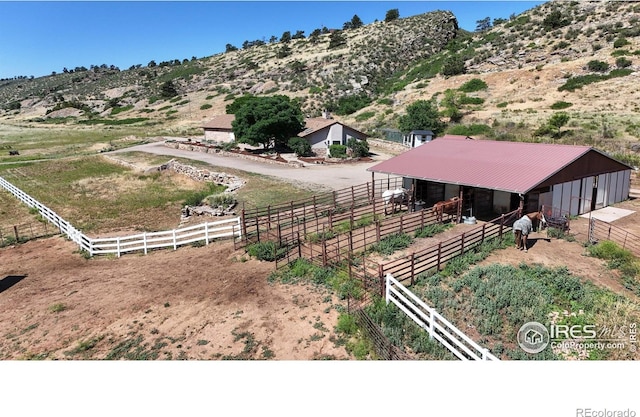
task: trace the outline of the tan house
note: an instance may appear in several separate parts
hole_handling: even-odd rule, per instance
[[[233,142],[235,138],[232,128],[232,122],[235,118],[235,116],[231,114],[222,114],[215,117],[203,125],[204,133],[204,139],[207,140],[226,143],[229,142]]]
[[[325,155],[330,145],[337,144],[346,145],[349,138],[354,138],[359,140],[366,139],[367,135],[357,130],[343,124],[325,114],[325,117],[311,118],[305,119],[305,129],[297,135],[308,140],[315,154]],[[204,139],[220,142],[231,142],[235,139],[232,128],[232,123],[236,116],[229,114],[225,114],[216,116],[212,119],[203,125],[204,133]]]

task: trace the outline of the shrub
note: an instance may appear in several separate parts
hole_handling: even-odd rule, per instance
[[[375,112],[371,111],[367,111],[360,114],[355,117],[355,120],[359,122],[362,121],[367,120],[372,117],[375,116]]]
[[[487,86],[488,87],[486,82],[480,79],[475,78],[468,81],[462,85],[459,89],[459,91],[466,92],[466,93],[479,91],[482,90],[487,89]]]
[[[407,234],[403,233],[395,233],[384,238],[380,240],[380,242],[376,244],[371,247],[371,251],[379,253],[383,255],[390,255],[399,250],[404,249],[410,246],[413,240],[411,236]]]
[[[590,71],[601,72],[606,72],[609,68],[609,64],[605,62],[597,60],[593,60],[588,62],[587,67]]]
[[[474,136],[475,135],[487,135],[491,133],[491,127],[487,125],[481,124],[474,124],[470,125],[454,125],[447,129],[447,133],[454,135]]]
[[[272,241],[267,241],[265,242],[260,242],[253,244],[249,245],[246,250],[249,255],[258,259],[271,262],[281,258],[285,256],[288,248],[284,247],[277,247],[276,243]]]
[[[341,313],[338,318],[338,321],[336,326],[336,330],[341,333],[344,333],[348,335],[353,335],[357,332],[358,328],[355,317],[349,314]]]
[[[475,105],[479,105],[484,103],[484,99],[477,97],[471,97],[464,95],[462,95],[459,100],[459,104],[462,105],[469,105],[467,104]]]
[[[443,64],[442,71],[441,71],[444,76],[450,76],[462,74],[466,73],[466,68],[464,59],[461,56],[455,55],[446,59]]]
[[[352,152],[352,156],[357,158],[360,157],[365,157],[369,155],[369,147],[368,142],[364,139],[360,140],[353,138],[349,138],[347,142],[347,146]],[[333,155],[333,151],[331,154]]]
[[[209,206],[210,205],[214,207],[221,206],[228,206],[236,203],[236,198],[232,194],[226,193],[226,194],[222,193],[220,194],[216,194],[208,197]]]
[[[568,102],[560,101],[554,103],[549,107],[554,110],[558,110],[565,109],[572,106],[573,104]]]
[[[311,146],[309,142],[305,138],[297,137],[293,137],[289,139],[287,144],[290,149],[295,152],[297,156],[301,157],[310,156],[313,154]]]
[[[626,68],[632,65],[632,61],[629,60],[629,59],[622,57],[620,57],[616,59],[616,64],[617,68]]]
[[[200,106],[200,110],[206,110],[212,108],[212,105],[207,103],[205,104],[204,104]]]
[[[335,145],[330,145],[329,148],[329,153],[331,157],[336,158],[346,158],[347,154],[347,146],[343,145],[339,145],[337,144]]]
[[[616,39],[613,44],[614,48],[620,48],[624,46],[629,45],[630,42],[624,37],[619,37],[621,38]]]

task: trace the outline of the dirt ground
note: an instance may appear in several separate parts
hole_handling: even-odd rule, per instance
[[[215,242],[206,247],[183,247],[176,251],[164,250],[145,255],[127,255],[120,258],[97,257],[87,260],[79,254],[74,244],[60,237],[32,241],[0,250],[0,359],[270,359],[281,360],[350,359],[345,348],[335,341],[334,328],[338,314],[335,297],[321,289],[299,285],[269,284],[267,277],[274,267],[272,263],[249,260],[242,250],[234,251],[232,242]]]

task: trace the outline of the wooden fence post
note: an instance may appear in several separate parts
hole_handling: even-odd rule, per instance
[[[411,285],[414,285],[415,264],[415,252],[412,252],[411,255]]]
[[[380,222],[378,221],[376,221],[376,237],[377,243],[380,243],[381,238],[380,235]]]
[[[499,238],[501,241],[502,239],[503,234],[504,220],[504,214],[502,214],[500,220]]]
[[[461,236],[461,253],[459,254],[463,255],[465,251],[464,250],[465,237],[465,233],[463,232]]]
[[[379,263],[378,266],[378,270],[380,286],[380,296],[383,297],[384,297],[385,291],[385,282],[384,277],[383,268],[382,264]]]
[[[402,233],[403,233],[403,219],[404,215],[401,215],[400,218],[400,228],[399,232]]]
[[[298,257],[301,258],[302,258],[301,246],[301,242],[299,234],[299,232],[297,232],[298,250]]]
[[[246,220],[245,216],[244,201],[243,203],[243,207],[241,211],[241,232],[245,238],[245,244],[247,241],[247,235]]]
[[[19,242],[19,236],[18,229],[17,225],[14,225],[13,227],[14,231],[14,235],[15,235],[16,242]]]
[[[481,243],[484,242],[485,238],[485,233],[486,223],[484,223],[482,229]]]
[[[440,271],[441,260],[441,256],[442,242],[439,242],[438,245],[437,263],[437,270]]]

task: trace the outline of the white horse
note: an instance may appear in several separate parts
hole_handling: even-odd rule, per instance
[[[385,214],[389,214],[386,211],[390,203],[392,207],[392,215],[396,210],[396,206],[400,207],[404,203],[408,200],[408,191],[402,188],[399,188],[394,190],[387,190],[383,192],[382,197],[384,202]]]

